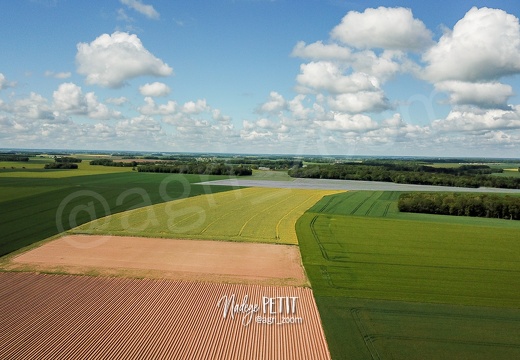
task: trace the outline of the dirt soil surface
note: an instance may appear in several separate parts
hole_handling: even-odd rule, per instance
[[[331,359],[311,289],[303,287],[295,287],[225,284],[148,279],[135,279],[6,272],[0,273],[0,359],[236,359],[317,359]],[[251,316],[247,315],[247,309],[253,309],[258,306]],[[275,320],[269,323],[269,317]]]
[[[45,244],[13,258],[7,268],[14,270],[26,270],[81,274],[173,279],[182,280],[197,280],[204,281],[250,283],[276,285],[306,285],[307,281],[301,262],[299,248],[296,246],[250,243],[192,240],[178,240],[155,238],[108,236],[68,235]]]

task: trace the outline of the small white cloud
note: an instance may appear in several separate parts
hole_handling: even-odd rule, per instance
[[[106,102],[112,104],[119,106],[123,105],[124,103],[128,102],[128,99],[125,97],[119,97],[117,98],[110,98],[106,99]]]
[[[231,117],[227,115],[223,115],[220,109],[213,109],[212,112],[212,116],[213,120],[223,123],[230,123],[231,119]]]
[[[332,38],[337,39],[348,45],[361,49],[376,48],[418,51],[426,48],[432,44],[432,34],[426,27],[422,21],[414,18],[410,9],[402,8],[392,8],[380,7],[376,9],[368,8],[362,13],[351,11],[346,14],[340,24],[335,27],[331,33]]]
[[[205,99],[200,99],[195,102],[191,101],[186,102],[182,107],[181,111],[184,113],[189,114],[197,114],[211,110],[207,104]]]
[[[164,104],[157,105],[151,96],[144,99],[146,104],[138,108],[139,112],[144,115],[170,115],[174,114],[178,111],[178,107],[176,102],[171,100]]]
[[[153,83],[148,83],[144,85],[139,88],[140,93],[144,96],[153,97],[162,97],[168,95],[171,91],[169,87],[165,84],[160,82],[155,82]]]
[[[17,83],[11,82],[10,83],[2,73],[0,73],[0,90],[2,90],[10,87],[14,87],[16,84]]]
[[[144,47],[139,38],[135,34],[131,35],[124,32],[115,32],[111,35],[103,34],[90,43],[79,43],[77,46],[78,51],[76,55],[77,70],[79,74],[86,76],[86,83],[98,85],[111,88],[117,88],[121,87],[130,79],[140,76],[148,75],[153,76],[170,76],[174,70],[165,63],[153,55]]]
[[[63,111],[71,112],[84,113],[86,108],[86,104],[80,87],[73,83],[64,83],[59,86],[57,90],[53,92],[54,107],[58,110]]]
[[[157,19],[161,16],[160,15],[155,9],[152,5],[148,5],[144,4],[139,0],[120,0],[121,3],[149,18],[152,19]]]
[[[58,73],[51,71],[47,71],[43,74],[47,77],[50,77],[58,79],[66,79],[71,77],[71,72],[58,72]]]
[[[315,60],[347,60],[351,59],[351,51],[349,48],[343,47],[337,44],[330,44],[326,45],[321,41],[320,41],[307,45],[303,41],[299,41],[292,51],[291,55],[297,57]]]
[[[287,104],[283,96],[278,93],[274,91],[271,91],[269,96],[269,100],[263,104],[259,107],[258,112],[263,113],[268,113],[266,112],[275,113],[283,110],[286,108]]]

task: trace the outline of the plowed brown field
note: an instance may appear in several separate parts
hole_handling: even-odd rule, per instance
[[[52,241],[18,256],[13,259],[11,269],[17,266],[24,266],[26,270],[55,271],[77,274],[92,273],[103,275],[118,275],[189,280],[240,282],[274,285],[303,285],[307,283],[301,262],[299,248],[295,246],[253,243],[193,240],[180,240],[151,238],[107,236],[69,235]]]
[[[312,292],[307,288],[189,282],[165,280],[149,280],[5,272],[0,274],[0,359],[92,359],[96,358],[129,359],[325,359],[330,358]],[[218,305],[220,299],[235,294],[238,305],[247,294],[249,304],[259,304],[260,308],[249,325],[244,325],[242,312],[224,317],[224,307]],[[276,323],[268,325],[256,322],[256,315],[264,316],[262,308],[264,298],[273,299]],[[283,316],[292,318],[296,323],[278,325]],[[288,303],[293,305],[286,313]]]

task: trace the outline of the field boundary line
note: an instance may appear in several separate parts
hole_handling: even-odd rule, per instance
[[[360,309],[356,308],[351,308],[350,311],[355,322],[369,352],[373,360],[381,360],[381,358],[375,347],[373,343],[373,336],[369,335],[364,325],[362,320],[359,315]]]
[[[277,240],[280,239],[279,233],[279,229],[281,222],[293,212],[293,211],[309,201],[310,200],[315,198],[316,196],[315,194],[314,196],[307,199],[302,203],[298,204],[294,207],[281,218],[278,222],[275,229],[276,237]],[[315,203],[320,200],[319,199],[314,202]]]

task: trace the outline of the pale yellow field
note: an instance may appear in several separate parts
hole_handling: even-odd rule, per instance
[[[91,234],[103,234],[173,238],[189,238],[291,244],[297,244],[295,225],[297,219],[309,208],[325,195],[333,194],[341,191],[289,189],[248,188],[225,192],[199,196],[155,205],[117,214],[88,223],[74,229],[72,233]]]

